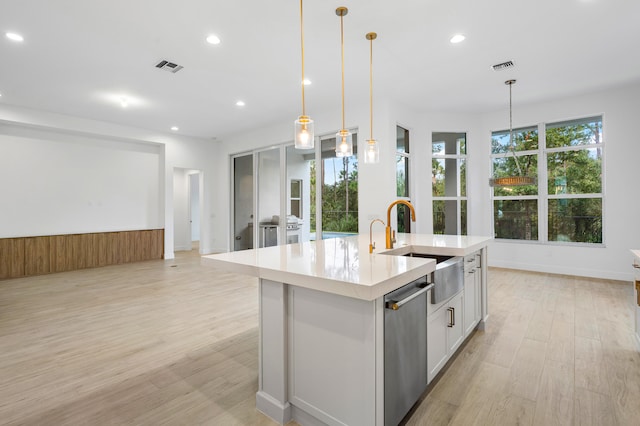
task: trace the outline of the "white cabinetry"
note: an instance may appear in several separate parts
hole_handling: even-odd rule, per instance
[[[481,257],[479,251],[465,257],[464,270],[464,335],[468,336],[478,324],[482,317],[481,302],[482,280]]]
[[[482,256],[480,251],[465,256],[464,263],[464,289],[449,299],[437,305],[429,304],[427,308],[427,347],[428,383],[433,379],[456,351],[465,339],[479,324],[483,316],[482,306],[483,282]]]
[[[427,346],[428,382],[432,380],[455,352],[464,339],[463,316],[463,290],[447,301],[439,305],[433,312],[428,315],[427,324]]]

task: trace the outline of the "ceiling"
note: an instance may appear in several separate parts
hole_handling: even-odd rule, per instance
[[[297,118],[301,114],[299,1],[295,0],[209,1],[123,0],[95,1],[65,0],[3,0],[0,15],[0,103],[34,108],[165,132],[177,125],[181,134],[210,139]],[[513,89],[514,109],[520,104],[542,101],[640,81],[640,57],[636,41],[640,40],[640,2],[628,0],[548,0],[526,1],[502,0],[304,0],[306,75],[313,83],[305,88],[308,114],[340,107],[340,20],[335,13],[336,6],[348,6],[349,12],[345,19],[345,77],[346,103],[368,105],[369,43],[364,36],[374,30],[379,36],[374,42],[374,100],[391,99],[419,111],[478,112],[507,108],[508,90],[503,81],[513,78],[519,80]],[[174,74],[154,67],[163,58],[185,68]],[[510,59],[516,67],[496,73],[490,66]],[[13,42],[3,35],[11,31],[23,35],[24,42]],[[461,44],[451,44],[448,39],[458,32],[468,37]],[[223,41],[218,45],[207,44],[205,37],[214,32]],[[129,99],[126,109],[119,104],[123,95]],[[243,108],[234,105],[239,99],[247,103]]]

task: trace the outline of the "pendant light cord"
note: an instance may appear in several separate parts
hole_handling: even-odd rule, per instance
[[[305,73],[304,58],[305,57],[304,52],[304,38],[303,15],[303,0],[300,0],[300,17],[301,39],[301,52],[302,76],[301,84],[302,92],[302,115],[306,117],[305,104],[305,87],[304,89],[305,84],[304,77]]]
[[[343,18],[344,14],[340,14],[341,30],[341,58],[342,66],[341,64],[342,82],[342,129],[345,130],[345,108],[344,97],[345,99],[344,92],[344,41]]]
[[[373,41],[373,37],[370,37],[370,140],[373,140],[373,98],[372,94],[373,92],[372,79],[373,81],[372,66],[373,68],[372,62],[373,48],[372,50]]]
[[[522,170],[519,163],[517,156],[515,152],[515,145],[513,140],[512,117],[512,86],[515,81],[515,79],[509,83],[509,111],[510,131],[509,135],[510,139],[510,146],[515,162],[518,172],[519,176],[522,176]]]

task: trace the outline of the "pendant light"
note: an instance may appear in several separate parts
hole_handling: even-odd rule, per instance
[[[303,1],[300,0],[300,22],[301,44],[301,61],[302,77],[301,81],[302,97],[302,115],[298,117],[294,124],[294,144],[296,149],[310,149],[314,148],[314,124],[310,117],[306,115],[305,104],[305,90],[304,57],[304,38],[303,15]]]
[[[338,7],[336,10],[336,15],[340,16],[341,40],[341,60],[342,64],[341,68],[342,74],[342,128],[336,135],[336,157],[349,157],[353,155],[352,133],[345,129],[345,118],[344,95],[344,36],[343,17],[347,15],[348,11],[347,7]]]
[[[377,38],[377,35],[374,31],[366,34],[366,39],[370,41],[370,137],[367,141],[367,145],[364,158],[364,162],[368,164],[374,164],[379,162],[379,147],[377,141],[373,137],[373,80],[372,67],[373,69],[372,60],[373,40]]]
[[[521,168],[517,157],[515,153],[515,145],[513,136],[512,121],[512,85],[516,83],[514,79],[505,81],[505,84],[509,86],[509,148],[513,156],[518,171],[518,175],[507,176],[491,178],[489,181],[490,187],[506,187],[517,186],[534,185],[536,181],[534,177],[524,175]]]

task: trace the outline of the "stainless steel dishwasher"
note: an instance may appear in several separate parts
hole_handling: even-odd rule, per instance
[[[427,293],[433,286],[429,281],[429,276],[425,276],[385,295],[384,336],[384,407],[385,426],[395,426],[400,422],[425,390],[427,385]]]

